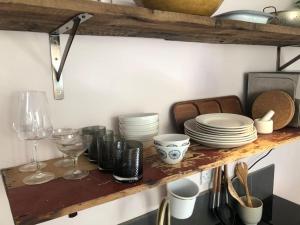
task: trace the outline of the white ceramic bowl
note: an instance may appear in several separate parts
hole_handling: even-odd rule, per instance
[[[151,135],[153,137],[158,134],[158,130],[156,129],[157,130],[147,131],[124,131],[120,129],[120,131],[121,135],[132,136],[149,136]]]
[[[189,145],[185,146],[177,147],[167,147],[155,145],[157,151],[162,161],[168,164],[176,164],[183,160],[184,156],[188,149]]]
[[[190,137],[186,135],[182,134],[162,134],[164,135],[155,136],[154,139],[154,143],[157,145],[167,147],[172,147],[170,146],[178,147],[185,146],[189,145]]]
[[[141,135],[137,136],[131,135],[123,135],[125,134],[121,135],[126,139],[128,140],[132,140],[143,141],[141,142],[145,141],[149,141],[153,140],[153,137],[158,134],[156,133],[157,134],[147,135]]]
[[[123,130],[136,131],[140,131],[151,130],[158,129],[159,127],[159,123],[151,123],[153,124],[143,125],[129,125],[119,124],[119,128]]]
[[[158,121],[159,117],[157,113],[142,113],[138,114],[133,114],[123,115],[119,116],[119,121],[120,123],[131,124],[149,124],[154,123]]]

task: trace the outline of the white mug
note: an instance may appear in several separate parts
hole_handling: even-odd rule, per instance
[[[167,204],[169,207],[171,216],[177,219],[186,219],[190,217],[193,213],[196,200],[196,199],[199,194],[200,190],[197,184],[192,181],[188,179],[182,179],[171,183],[167,184],[168,198],[164,199],[160,207],[160,209],[158,215],[158,221],[157,219],[158,224],[162,224],[158,222],[160,221],[164,221],[164,217],[166,216],[164,212],[161,212],[161,209],[167,209]],[[166,213],[168,213],[168,210],[166,210]]]

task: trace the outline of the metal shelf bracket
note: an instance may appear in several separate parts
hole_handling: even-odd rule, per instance
[[[70,20],[53,31],[49,33],[50,51],[51,55],[52,75],[54,95],[55,100],[60,100],[64,99],[64,92],[62,72],[70,49],[75,36],[78,29],[79,25],[92,17],[93,15],[87,13],[83,13],[74,17]],[[70,33],[67,42],[62,55],[61,56],[60,41],[60,35],[70,31]]]
[[[284,47],[290,47],[288,46],[278,46],[277,49],[277,56],[276,69],[279,73],[279,71],[283,71],[285,69],[299,60],[300,60],[300,54],[293,58],[289,61],[286,63],[282,65],[281,64],[281,49]]]

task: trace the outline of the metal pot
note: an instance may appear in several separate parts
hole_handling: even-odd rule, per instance
[[[273,9],[274,11],[270,13],[272,14],[276,17],[273,19],[269,20],[269,23],[274,24],[282,25],[287,26],[300,27],[300,11],[299,9],[295,9],[287,11],[277,11],[276,7],[272,6],[268,6],[263,9],[263,12],[266,12],[267,9]]]

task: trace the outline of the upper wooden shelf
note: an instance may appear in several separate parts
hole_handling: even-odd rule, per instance
[[[22,179],[29,174],[20,173],[17,167],[3,170],[2,172],[11,209],[15,223],[25,225],[35,224],[69,214],[136,193],[145,190],[165,184],[168,182],[194,174],[201,171],[213,168],[247,157],[264,152],[283,144],[296,141],[300,138],[300,129],[287,128],[276,132],[270,135],[262,135],[254,142],[239,148],[223,150],[217,149],[211,149],[195,144],[191,146],[183,161],[176,165],[168,165],[161,162],[154,148],[145,149],[144,160],[144,174],[143,178],[140,182],[133,184],[121,184],[114,181],[111,174],[98,171],[94,165],[89,163],[84,157],[81,157],[79,164],[81,168],[90,170],[90,174],[87,178],[77,181],[64,180],[61,176],[66,171],[53,166],[54,160],[47,161],[47,171],[52,171],[56,174],[58,178],[48,183],[32,186],[27,186],[22,183]]]
[[[276,46],[299,45],[300,39],[300,29],[296,28],[273,25],[267,25],[225,20],[217,20],[209,17],[205,17],[169,12],[155,11],[137,7],[122,6],[95,2],[84,0],[0,0],[0,30],[28,31],[49,33],[76,15],[84,12],[93,14],[94,17],[81,25],[78,33],[84,35],[117,36],[160,38],[168,40],[186,41],[212,43],[241,44],[266,45]]]

